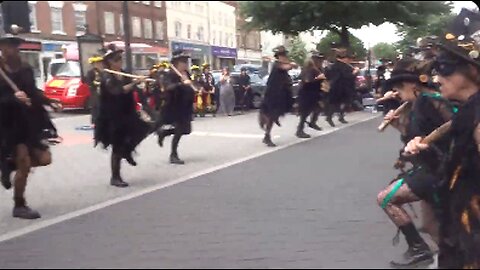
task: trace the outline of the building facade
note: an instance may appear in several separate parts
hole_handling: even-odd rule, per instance
[[[62,46],[76,45],[76,37],[85,33],[87,24],[90,33],[102,36],[106,42],[119,41],[124,41],[122,15],[122,1],[28,1],[30,10],[31,33],[23,35],[27,39],[41,42],[43,49],[39,52],[33,52],[26,54],[26,59],[34,68],[36,74],[43,83],[46,79],[47,68],[51,60],[62,57]],[[166,23],[165,1],[128,1],[132,37],[131,42],[138,44],[140,49],[134,53],[133,65],[137,68],[144,68],[161,58],[167,58],[169,53],[168,46]]]
[[[192,61],[192,64],[200,65],[206,62],[210,63],[211,59],[211,49],[209,45],[209,40],[208,33],[209,33],[207,12],[208,10],[208,1],[165,1],[166,5],[167,29],[167,34],[171,51],[182,49],[190,53]]]
[[[236,19],[236,7],[228,2],[216,1],[208,1],[208,11],[207,11],[209,30],[209,43],[211,44],[212,62],[212,69],[220,69],[224,67],[231,67],[235,64],[237,57]]]

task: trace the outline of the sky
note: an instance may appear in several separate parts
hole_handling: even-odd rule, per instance
[[[392,43],[400,40],[402,38],[395,34],[396,30],[396,26],[390,23],[385,23],[377,27],[373,25],[369,26],[365,26],[360,29],[353,30],[352,28],[351,32],[357,37],[362,40],[367,48],[372,46],[378,43],[383,42]],[[473,9],[477,7],[475,3],[471,1],[453,1],[453,12],[458,14],[463,7],[469,9]]]

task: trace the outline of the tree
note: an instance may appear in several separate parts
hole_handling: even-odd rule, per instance
[[[398,26],[397,33],[398,35],[402,36],[403,39],[399,41],[396,45],[399,50],[404,53],[407,51],[409,46],[415,46],[417,38],[433,35],[440,37],[442,37],[445,32],[445,30],[455,16],[454,14],[445,14],[441,15],[432,15],[425,17],[424,22],[416,27],[411,27],[406,25],[402,25]]]
[[[297,36],[292,41],[290,46],[288,46],[289,53],[289,57],[299,65],[303,65],[304,62],[307,56],[306,44]]]
[[[336,34],[333,32],[329,32],[325,37],[321,39],[319,43],[317,45],[317,50],[322,53],[326,55],[330,53],[331,49],[331,43],[334,42],[338,44],[340,41],[340,37]],[[363,42],[359,39],[350,33],[349,34],[349,38],[351,45],[350,47],[352,52],[355,54],[357,59],[362,59],[366,57],[367,52]]]
[[[438,15],[450,13],[452,3],[443,1],[333,1],[247,1],[241,3],[240,7],[242,16],[249,18],[250,22],[247,25],[265,30],[270,30],[274,33],[281,32],[295,35],[301,32],[309,30],[330,30],[339,36],[342,45],[349,47],[349,28],[358,29],[370,23],[374,25],[379,25],[385,22],[391,22],[398,25],[417,26],[423,23],[426,16],[431,15]]]
[[[381,42],[383,43],[379,43],[372,47],[372,51],[375,56],[377,59],[384,58],[388,59],[393,60],[395,59],[397,55],[396,48],[394,45],[387,43]]]

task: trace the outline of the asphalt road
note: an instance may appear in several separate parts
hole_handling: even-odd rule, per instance
[[[404,246],[392,247],[390,242],[396,230],[376,204],[376,195],[396,173],[391,167],[399,148],[398,135],[391,129],[380,135],[375,131],[380,119],[374,119],[270,153],[161,189],[127,200],[109,206],[0,243],[0,268],[210,268],[388,268],[391,257],[403,251]],[[229,151],[224,147],[218,147],[215,152]]]

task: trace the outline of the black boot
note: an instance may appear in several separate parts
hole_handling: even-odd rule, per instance
[[[12,187],[11,180],[11,178],[10,177],[12,172],[16,170],[14,163],[8,160],[4,160],[1,164],[1,170],[0,168],[1,174],[1,178],[0,180],[3,187],[8,190]]]
[[[131,154],[132,153],[130,153],[126,155],[125,159],[129,164],[133,166],[137,166],[137,164],[135,160],[133,158]]]
[[[120,174],[121,162],[121,158],[114,154],[112,154],[111,162],[112,176],[110,180],[110,184],[113,186],[123,188],[127,187],[130,185],[128,183],[124,182]]]
[[[308,134],[307,134],[302,130],[297,130],[296,135],[299,138],[304,138],[302,139],[310,138],[312,137]]]
[[[341,117],[340,119],[339,117],[339,122],[343,123],[344,124],[348,124],[348,122],[343,118],[345,117]]]
[[[327,118],[326,120],[329,124],[331,127],[335,127],[335,125],[331,117]]]
[[[318,131],[322,131],[322,128],[320,127],[315,123],[312,123],[312,121],[309,125],[309,127],[313,129]]]
[[[433,254],[429,247],[421,237],[412,222],[410,224],[400,227],[400,229],[405,236],[409,247],[407,251],[403,255],[400,259],[391,261],[391,266],[395,268],[411,268],[428,265],[434,262]]]
[[[186,163],[177,156],[179,155],[175,153],[170,156],[170,163],[172,164],[183,165]]]
[[[267,145],[269,147],[276,147],[276,146],[271,140],[271,136],[269,134],[265,134],[265,136],[263,140],[263,143]]]
[[[12,215],[15,218],[26,219],[28,220],[37,219],[41,218],[40,214],[37,211],[33,210],[27,206],[25,200],[22,198],[14,198],[15,204]]]

